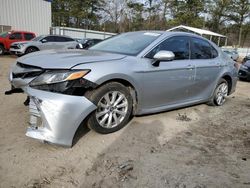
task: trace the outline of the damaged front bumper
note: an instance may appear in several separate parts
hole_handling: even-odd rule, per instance
[[[29,108],[30,116],[30,127],[27,129],[26,136],[37,139],[41,141],[56,144],[70,147],[72,144],[73,138],[77,129],[81,123],[90,113],[96,109],[96,106],[90,101],[86,98],[82,96],[76,96],[54,93],[35,89],[28,87],[27,92],[30,97],[30,104]]]

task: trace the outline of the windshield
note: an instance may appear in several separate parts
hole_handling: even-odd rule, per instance
[[[124,54],[128,55],[132,55],[134,56],[138,54],[161,35],[161,34],[153,32],[132,32],[130,33],[124,33],[103,41],[93,46],[94,47],[89,48],[89,50],[95,50],[107,52]]]
[[[248,67],[250,67],[250,60],[249,60],[245,62],[244,65]]]
[[[32,41],[38,41],[45,37],[45,35],[40,35],[40,36],[33,38]]]
[[[8,34],[8,32],[2,32],[4,33],[0,33],[0,37],[5,38],[6,38],[6,37]]]

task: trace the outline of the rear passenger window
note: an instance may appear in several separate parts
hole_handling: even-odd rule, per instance
[[[191,59],[210,59],[214,58],[218,56],[216,49],[206,41],[198,38],[192,38],[191,53]]]
[[[66,37],[60,36],[56,36],[57,43],[58,42],[64,42],[75,41],[73,39]]]
[[[46,36],[48,37],[43,38],[47,40],[47,42],[56,42],[56,40],[54,36]]]
[[[72,41],[76,41],[74,39],[67,37],[65,37],[65,41],[67,42]]]
[[[65,42],[66,41],[64,37],[56,36],[55,37],[56,41],[59,42]]]
[[[12,34],[11,34],[9,38],[13,40],[13,39],[16,40],[22,40],[22,34],[20,33],[14,33]]]
[[[177,37],[172,37],[166,40],[161,43],[145,56],[148,58],[153,58],[154,55],[158,52],[162,50],[168,51],[172,51],[175,55],[175,59],[178,60],[189,59],[190,53],[189,46],[189,38],[184,36],[181,36]]]
[[[30,40],[34,38],[34,35],[30,33],[24,33],[24,36],[25,40]]]

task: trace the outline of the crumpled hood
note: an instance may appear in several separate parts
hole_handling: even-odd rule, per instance
[[[28,65],[39,67],[46,69],[69,69],[77,65],[82,64],[88,63],[99,62],[115,60],[121,59],[125,57],[125,55],[115,54],[89,50],[56,50],[45,50],[47,51],[36,52],[28,54],[22,57],[17,59],[18,62]]]

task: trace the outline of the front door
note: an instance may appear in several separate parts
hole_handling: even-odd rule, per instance
[[[54,36],[48,36],[44,38],[40,41],[42,43],[39,45],[39,49],[41,50],[45,50],[56,49],[58,48],[58,42],[56,41],[56,37]]]
[[[189,37],[183,36],[176,36],[165,40],[156,47],[145,57],[148,58],[146,65],[143,72],[143,82],[145,90],[143,93],[143,103],[144,108],[149,109],[184,103],[189,101],[191,99],[190,90],[194,84],[195,69],[193,64],[190,60],[190,44]],[[153,57],[157,52],[162,50],[172,51],[175,55],[175,59],[171,61],[161,61],[159,66],[152,65]]]

